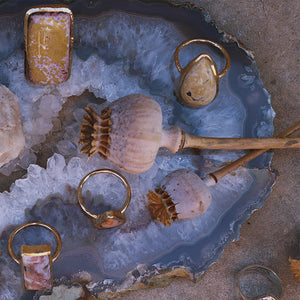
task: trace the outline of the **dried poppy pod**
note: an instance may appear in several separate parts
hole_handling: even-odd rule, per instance
[[[147,194],[149,202],[149,208],[151,217],[160,221],[166,226],[170,226],[172,221],[183,219],[191,219],[203,214],[208,208],[211,202],[211,195],[208,187],[200,177],[193,172],[184,169],[180,169],[168,174],[163,180],[161,184],[161,188],[156,189],[155,192],[151,191]]]
[[[175,153],[184,148],[223,149],[259,149],[282,148],[300,148],[300,138],[282,139],[284,138],[213,138],[193,136],[184,132],[177,126],[172,127],[169,131],[162,128],[162,114],[160,106],[154,99],[148,96],[140,94],[133,94],[120,98],[112,103],[99,114],[90,107],[85,108],[88,114],[84,116],[80,132],[81,137],[79,142],[84,145],[80,151],[91,156],[96,153],[113,164],[113,165],[126,172],[135,174],[144,172],[150,169],[153,164],[159,148],[166,147],[170,152]]]
[[[214,172],[201,179],[193,172],[181,169],[168,174],[163,180],[160,188],[156,189],[155,192],[151,191],[147,194],[149,211],[152,218],[160,221],[166,226],[170,226],[174,220],[189,219],[202,215],[208,208],[211,202],[211,195],[209,189],[209,187],[214,185],[223,177],[265,152],[265,149],[253,151],[217,171]],[[280,134],[279,137],[283,137],[288,136],[300,129],[300,121],[299,121],[288,129]]]
[[[161,143],[162,125],[162,115],[160,106],[153,98],[138,94],[134,94],[121,98],[102,110],[100,115],[90,107],[85,108],[88,114],[84,116],[84,122],[81,126],[81,137],[80,142],[84,145],[80,151],[91,156],[97,152],[103,158],[107,160],[120,169],[130,173],[140,173],[149,170],[152,166]]]

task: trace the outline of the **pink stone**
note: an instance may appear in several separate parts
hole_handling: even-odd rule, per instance
[[[118,221],[120,220],[114,219],[108,219],[102,223],[101,226],[104,228],[113,228],[123,224],[123,222]]]
[[[21,249],[22,264],[23,276],[24,288],[27,290],[48,290],[52,289],[52,285],[51,250],[44,251],[45,247],[41,249],[41,247],[45,246],[50,247],[49,243],[45,245],[37,246],[31,246],[23,245]]]

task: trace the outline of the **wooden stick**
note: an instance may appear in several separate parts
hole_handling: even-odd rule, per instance
[[[269,149],[261,149],[259,150],[255,150],[250,152],[244,156],[233,162],[221,169],[210,174],[209,173],[209,177],[211,177],[215,180],[215,184],[217,182],[223,177],[228,174],[247,163],[253,159],[257,157],[267,151]],[[295,124],[277,136],[280,137],[286,137],[292,134],[298,130],[300,129],[300,121]]]
[[[185,142],[182,148],[190,148],[213,149],[225,149],[232,150],[255,149],[264,149],[289,148],[300,148],[300,138],[285,138],[281,137],[273,138],[274,137],[266,138],[217,138],[199,137],[185,134]]]
[[[180,128],[177,126],[175,126],[168,130],[162,129],[161,139],[159,147],[166,147],[170,152],[175,153],[184,148],[211,149],[222,150],[245,150],[262,149],[265,151],[269,149],[286,148],[300,148],[300,137],[290,138],[281,136],[276,138],[272,137],[268,138],[223,138],[203,137],[190,135],[186,133]]]

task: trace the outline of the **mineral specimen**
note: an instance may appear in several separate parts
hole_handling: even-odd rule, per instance
[[[0,113],[0,167],[17,157],[25,146],[25,140],[23,130],[22,119],[20,113],[18,97],[15,95],[8,89],[4,86],[0,84],[0,104],[1,108]]]
[[[56,299],[64,300],[83,299],[81,298],[84,294],[84,292],[82,288],[83,287],[77,286],[68,287],[64,285],[62,285],[60,286],[54,287],[53,290],[52,294],[47,296],[45,295],[42,296],[38,299],[41,300],[58,300]]]

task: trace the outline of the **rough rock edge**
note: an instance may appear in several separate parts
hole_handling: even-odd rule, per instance
[[[138,268],[128,273],[126,279],[113,285],[116,289],[114,292],[110,283],[104,288],[105,291],[92,295],[91,289],[92,289],[97,285],[104,285],[105,279],[101,282],[97,283],[76,282],[62,282],[55,284],[55,288],[61,287],[67,290],[73,287],[80,286],[83,288],[84,294],[79,300],[113,299],[114,298],[129,294],[132,291],[149,288],[156,287],[165,287],[172,283],[175,278],[186,278],[192,281],[196,281],[191,273],[187,270],[181,267],[172,269],[173,270],[167,270],[164,268],[155,267],[155,268],[144,270],[146,274],[142,274],[139,278],[134,276],[134,272],[138,272]],[[42,293],[37,293],[33,299],[40,299]],[[117,290],[120,284],[124,289]],[[136,278],[132,284],[132,277]]]
[[[176,268],[170,271],[154,276],[147,278],[146,282],[145,283],[141,282],[137,282],[128,287],[124,290],[119,291],[115,292],[103,292],[98,295],[98,299],[108,299],[115,298],[115,297],[127,294],[132,291],[149,288],[156,287],[165,287],[169,285],[176,278],[186,278],[190,280],[192,280],[191,274],[185,269],[181,267],[180,268]]]

